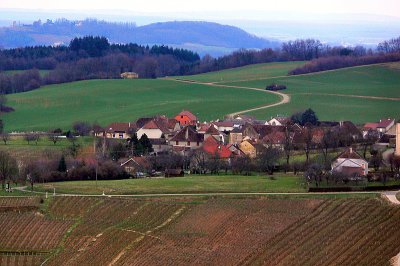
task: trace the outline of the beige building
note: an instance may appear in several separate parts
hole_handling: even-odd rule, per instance
[[[121,78],[126,79],[135,79],[139,78],[139,75],[137,73],[133,72],[125,72],[120,74]]]

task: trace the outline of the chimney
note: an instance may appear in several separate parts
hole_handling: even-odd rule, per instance
[[[128,127],[131,128],[131,123],[130,121]]]
[[[396,146],[395,155],[400,156],[400,123],[397,123],[396,126]]]
[[[350,149],[350,154],[354,153],[353,152],[353,148],[351,146],[350,148],[349,151]]]
[[[186,127],[185,138],[187,140],[189,136],[189,132],[188,127]]]

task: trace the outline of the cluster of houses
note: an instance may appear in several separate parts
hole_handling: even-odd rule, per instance
[[[193,113],[184,110],[172,118],[161,116],[142,118],[130,123],[113,123],[104,128],[103,132],[97,136],[116,139],[128,139],[132,134],[136,133],[139,140],[145,133],[152,144],[155,155],[167,152],[174,152],[183,154],[196,149],[201,149],[205,152],[224,160],[229,160],[237,156],[246,155],[253,159],[268,147],[272,147],[283,150],[288,137],[291,143],[300,147],[305,141],[306,128],[299,125],[291,123],[288,117],[279,116],[268,120],[258,120],[251,116],[245,115],[239,115],[221,120],[201,123]],[[363,128],[359,128],[349,121],[339,122],[323,122],[317,127],[313,127],[309,133],[314,146],[321,143],[327,128],[338,134],[343,132],[355,139],[363,138],[372,132],[378,135],[380,140],[395,138],[395,119],[386,119],[376,123],[366,123]],[[332,167],[336,169],[344,169],[349,172],[358,172],[366,175],[368,171],[368,163],[353,150],[349,149],[337,158]]]

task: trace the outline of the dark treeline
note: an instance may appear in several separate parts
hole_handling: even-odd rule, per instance
[[[204,56],[201,60],[198,54],[184,49],[177,49],[162,45],[149,47],[135,44],[110,44],[105,37],[98,37],[89,36],[73,39],[68,47],[39,46],[5,50],[0,51],[0,70],[32,70],[14,75],[0,74],[0,93],[11,93],[22,92],[38,88],[42,85],[69,82],[88,79],[99,79],[120,78],[120,74],[124,72],[137,72],[140,78],[152,78],[167,76],[195,74],[226,69],[259,63],[293,61],[309,61],[305,65],[290,72],[290,74],[299,74],[360,65],[396,61],[400,61],[400,38],[389,40],[379,44],[376,50],[368,49],[361,46],[352,47],[330,46],[313,39],[297,40],[283,43],[280,49],[274,49],[248,50],[242,49],[225,56],[214,58],[208,55]],[[39,69],[52,70],[46,75],[41,77],[38,71],[33,69]]]
[[[185,70],[200,60],[199,54],[183,49],[176,49],[163,45],[150,47],[133,44],[110,44],[106,38],[89,36],[87,37],[73,39],[68,47],[59,47],[43,46],[12,49],[0,51],[0,70],[29,70],[22,73],[12,75],[0,73],[0,93],[12,93],[28,91],[39,87],[43,85],[61,83],[89,79],[99,79],[120,78],[120,74],[124,72],[137,72],[141,78],[154,78],[162,76],[183,74]],[[52,70],[42,78],[37,69]]]
[[[400,61],[400,53],[392,53],[390,54],[385,54],[369,55],[360,57],[348,56],[340,56],[326,57],[315,59],[298,68],[294,69],[289,72],[290,75],[296,75],[316,72],[336,69],[348,67],[381,63]]]

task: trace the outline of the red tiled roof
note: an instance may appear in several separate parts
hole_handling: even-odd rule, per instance
[[[367,123],[362,127],[365,129],[371,129],[375,130],[378,126],[379,123]]]
[[[191,142],[203,142],[204,138],[202,134],[197,133],[192,127],[188,126],[179,131],[175,136],[171,138],[171,142],[175,141],[184,142],[190,141]]]
[[[143,126],[143,129],[159,129],[158,125],[156,124],[154,120],[152,120],[148,122]]]
[[[285,141],[285,133],[283,132],[281,132],[277,131],[279,132],[274,132],[267,135],[263,138],[264,141],[268,143],[275,144],[283,144]]]
[[[208,153],[214,155],[218,154],[219,158],[226,159],[226,158],[230,158],[232,155],[232,151],[228,149],[225,145],[218,143],[218,142],[214,137],[210,136],[204,142],[203,146],[203,150]]]
[[[105,128],[106,132],[129,132],[130,129],[134,127],[133,126],[131,123],[131,127],[129,127],[130,123],[112,123]]]
[[[364,159],[361,155],[356,152],[354,148],[349,148],[347,149],[339,155],[336,159],[342,158],[343,159]]]
[[[185,110],[181,112],[177,115],[180,116],[186,116],[192,121],[197,121],[197,117],[195,115],[188,111]]]
[[[393,119],[387,118],[389,119],[384,119],[379,122],[377,126],[377,128],[384,128],[388,127],[392,122],[393,124]]]
[[[233,127],[234,125],[234,123],[230,121],[223,121],[219,122],[214,122],[214,124],[218,127]]]
[[[212,125],[210,126],[209,126],[205,133],[206,134],[214,135],[218,135],[221,133]]]

